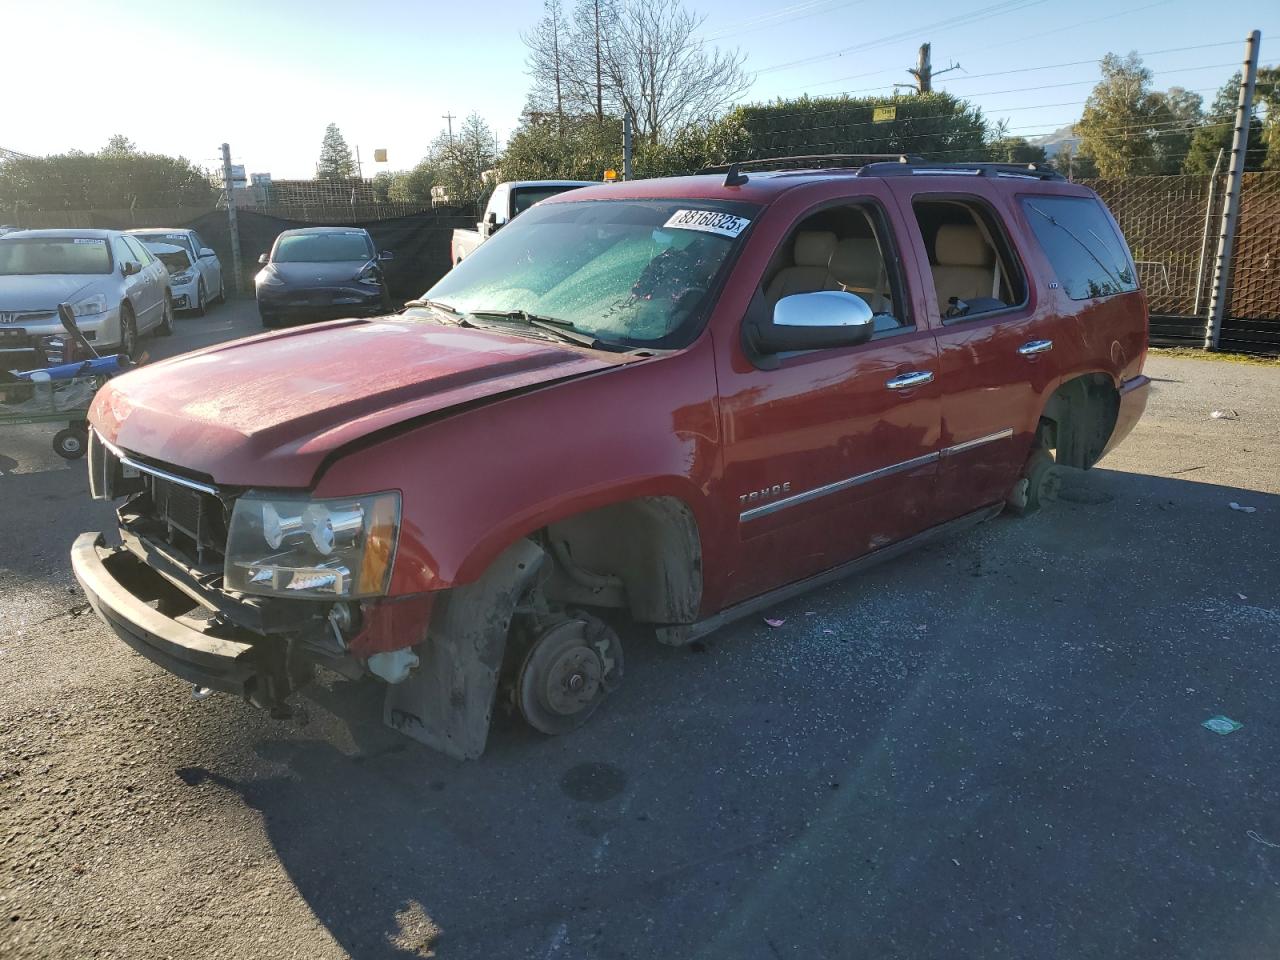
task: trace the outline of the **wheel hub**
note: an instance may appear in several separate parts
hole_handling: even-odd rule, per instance
[[[621,645],[615,632],[591,616],[564,618],[546,628],[528,648],[514,690],[517,706],[530,725],[544,733],[555,734],[566,732],[585,721],[620,681],[622,673]]]
[[[594,651],[584,646],[571,648],[560,655],[548,669],[542,696],[547,707],[556,713],[565,716],[574,714],[585,708],[596,697],[603,671],[599,657]]]

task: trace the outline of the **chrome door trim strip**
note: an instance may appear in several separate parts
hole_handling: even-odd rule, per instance
[[[103,438],[99,432],[93,430],[100,443],[122,463],[139,471],[193,490],[218,497],[218,492],[215,488],[134,460],[113,444]]]
[[[1013,437],[1013,429],[1009,427],[996,432],[944,448],[941,452],[942,457],[951,456],[993,442]]]
[[[865,483],[937,461],[940,455],[936,451],[927,454],[805,491],[786,498],[764,504],[742,512],[740,516],[740,522],[744,523],[803,503],[852,488]]]

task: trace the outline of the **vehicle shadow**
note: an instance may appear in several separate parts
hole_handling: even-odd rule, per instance
[[[254,810],[298,892],[344,950],[358,957],[612,957],[1077,956],[1184,957],[1263,954],[1280,934],[1273,901],[1278,868],[1246,831],[1280,841],[1280,776],[1274,758],[1280,584],[1274,550],[1280,539],[1280,495],[1101,469],[1067,477],[1061,503],[1025,523],[1003,519],[776,608],[777,628],[753,618],[684,651],[630,643],[627,683],[587,728],[554,741],[500,722],[481,761],[452,762],[380,726],[378,686],[347,682],[317,688],[307,699],[314,718],[292,738],[259,740],[256,752],[278,775],[241,777],[197,767],[177,771],[193,789],[230,789]],[[1223,711],[1246,725],[1239,733],[1218,738],[1199,723]]]

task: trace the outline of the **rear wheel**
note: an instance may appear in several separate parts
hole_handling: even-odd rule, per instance
[[[622,648],[616,633],[603,622],[584,614],[574,614],[551,622],[528,647],[517,675],[514,690],[516,706],[529,725],[547,735],[562,734],[579,727],[592,715],[607,695],[621,683],[623,668]]]
[[[197,287],[196,302],[193,308],[195,315],[199,317],[205,316],[207,311],[207,297],[205,285],[203,278],[199,278]]]
[[[1044,504],[1057,499],[1061,481],[1056,462],[1051,454],[1045,449],[1038,449],[1030,458],[1022,476],[1015,485],[1007,501],[1008,508],[1017,516],[1029,516],[1038,512]]]

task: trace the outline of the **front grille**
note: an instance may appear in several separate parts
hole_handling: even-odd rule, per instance
[[[217,497],[182,485],[166,479],[144,473],[142,477],[145,488],[149,494],[149,510],[146,504],[137,504],[148,518],[163,527],[163,538],[173,546],[193,554],[199,564],[221,563],[224,555],[227,538],[227,525],[230,507]]]

